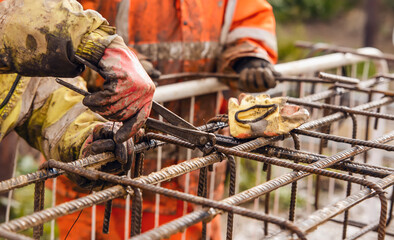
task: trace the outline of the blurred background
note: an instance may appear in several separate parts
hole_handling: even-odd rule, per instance
[[[273,7],[277,23],[277,32],[279,52],[279,62],[287,62],[305,57],[305,50],[294,47],[294,41],[301,40],[315,42],[321,42],[355,48],[367,46],[375,47],[386,53],[394,53],[393,39],[394,17],[394,0],[317,0],[269,0]]]

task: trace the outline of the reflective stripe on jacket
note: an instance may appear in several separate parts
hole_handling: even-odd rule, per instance
[[[207,71],[212,71],[217,69],[215,60],[221,55],[220,38],[224,36],[223,42],[226,48],[233,44],[239,45],[244,42],[256,47],[268,54],[264,57],[261,53],[259,56],[275,63],[277,59],[277,48],[275,30],[275,21],[271,5],[265,0],[225,0],[115,0],[109,1],[87,0],[79,0],[84,7],[97,10],[113,25],[117,27],[117,33],[123,37],[127,43],[138,52],[145,55],[153,61],[158,69],[164,73]],[[226,30],[226,16],[230,21]],[[229,57],[235,57],[240,52],[233,52],[234,56]],[[248,55],[255,56],[250,51]]]

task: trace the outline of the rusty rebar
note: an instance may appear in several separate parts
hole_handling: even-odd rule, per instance
[[[310,107],[321,109],[328,109],[340,112],[347,113],[355,114],[365,116],[375,117],[390,120],[394,120],[394,115],[371,112],[368,111],[351,108],[344,106],[339,106],[330,104],[315,102],[307,102],[300,99],[289,97],[287,102],[291,103]],[[390,101],[385,104],[391,103],[394,99],[393,97]],[[386,98],[390,98],[392,97],[388,97]]]
[[[22,187],[40,181],[47,180],[45,179],[56,177],[64,173],[63,171],[57,171],[53,169],[47,170],[48,169],[44,169],[31,173],[3,181],[0,182],[0,193],[7,192],[13,189]],[[82,167],[87,166],[92,166],[115,160],[114,154],[110,153],[101,153],[103,154],[92,155],[82,159],[77,160],[73,162],[67,163],[74,166]]]
[[[376,93],[386,95],[384,96],[394,97],[394,92],[392,91],[387,91],[379,90],[371,88],[362,88],[357,86],[353,86],[344,84],[335,84],[335,87],[338,87],[353,91],[356,91],[370,94],[371,93]],[[369,99],[368,103],[370,101]]]
[[[256,198],[292,182],[310,174],[299,172],[291,172],[262,184],[254,187],[248,190],[225,199],[222,202],[233,205],[238,205]],[[220,213],[220,211],[213,211],[207,214],[209,212],[200,212],[198,217],[192,213],[178,219],[141,235],[139,239],[147,239],[146,236],[151,237],[158,236],[164,232],[167,232],[165,236],[169,236],[178,232],[201,221],[204,221],[212,218],[216,215]],[[356,155],[368,150],[370,148],[362,147],[356,147],[343,151],[337,154],[310,165],[315,167],[322,168],[328,167],[345,159],[348,158],[352,155]],[[394,139],[394,132],[385,135],[375,140],[377,142],[386,142]],[[236,149],[243,150],[244,148],[248,149],[249,145],[245,144],[242,148],[238,146],[238,148],[234,147],[233,150]],[[255,145],[260,145],[268,140],[255,139],[261,143]],[[161,238],[153,238],[157,240]],[[184,224],[181,227],[180,224]],[[204,157],[209,158],[210,156]],[[252,144],[253,148],[254,144]]]
[[[269,214],[270,206],[270,197],[271,193],[269,192],[265,194],[264,211],[264,213],[268,215]],[[271,180],[272,168],[270,164],[267,164],[266,175],[266,181],[267,181]],[[265,221],[264,222],[264,236],[267,236],[269,231],[268,230],[269,226],[269,222]]]
[[[345,239],[347,235],[347,230],[349,215],[349,210],[346,210],[344,213],[343,228],[342,235],[342,239]],[[352,139],[356,139],[357,137],[357,120],[354,114],[349,114],[352,120]],[[351,195],[351,191],[352,183],[349,181],[348,180],[346,192],[346,197],[350,196]],[[349,161],[352,162],[354,161],[354,157],[349,158]],[[352,144],[352,147],[356,146],[354,145],[356,144]],[[350,173],[349,171],[349,175],[352,175],[351,171]]]
[[[134,188],[134,193],[132,202],[132,206],[131,225],[131,237],[135,236],[141,233],[142,219],[142,194],[140,189],[138,188]]]
[[[123,196],[127,193],[122,186],[115,186],[106,189],[86,196],[72,201],[61,204],[55,207],[46,209],[32,214],[31,215],[18,218],[7,223],[0,224],[0,231],[4,230],[8,231],[17,232],[25,230],[29,228],[34,227],[49,221],[56,218],[67,215],[91,206],[105,202],[109,200]]]
[[[44,181],[40,181],[35,183],[34,202],[34,212],[38,212],[44,209],[45,189],[45,185],[44,187],[45,182]],[[40,239],[43,233],[43,224],[41,224],[33,228],[33,238],[36,239]]]
[[[348,209],[364,200],[377,194],[369,188],[365,188],[357,193],[350,196],[342,200],[328,206],[324,207],[310,215],[305,219],[298,221],[296,225],[306,232],[310,232],[314,230],[319,225],[334,217]],[[378,181],[376,184],[383,189],[385,189],[393,184],[394,184],[394,175],[390,175],[385,178]],[[288,234],[287,232],[281,232],[270,239],[285,239]],[[381,223],[379,220],[379,226]]]
[[[298,229],[293,227],[293,224],[285,220],[280,218],[259,213],[223,202],[200,197],[185,193],[160,187],[150,184],[144,184],[141,180],[131,179],[98,171],[96,170],[80,169],[54,160],[50,160],[43,164],[46,167],[53,168],[53,167],[62,169],[69,172],[83,176],[91,180],[95,180],[100,179],[108,182],[125,185],[150,191],[170,197],[197,204],[235,213],[244,216],[263,221],[265,220],[277,224],[282,227],[289,229],[302,239],[306,239],[302,232],[298,231]],[[0,229],[2,228],[9,229],[9,223],[0,225]],[[119,187],[118,185],[114,187]]]
[[[236,176],[236,164],[235,160],[233,156],[227,155],[227,158],[229,166],[230,177],[229,186],[229,196],[233,196],[235,194]],[[228,213],[227,222],[226,239],[229,240],[233,239],[233,217],[234,219],[233,213],[229,212]]]
[[[314,43],[303,41],[296,41],[295,46],[303,48],[310,48],[328,51],[333,52],[348,53],[365,57],[372,59],[385,60],[390,61],[394,61],[394,55],[390,54],[381,53],[378,55],[368,54],[362,53],[357,51],[357,49],[351,48],[332,45],[331,45],[324,43]]]
[[[110,200],[105,203],[105,209],[103,223],[102,231],[104,234],[108,234],[109,230],[111,216],[112,210],[112,200]]]
[[[251,159],[268,163],[283,167],[290,168],[296,171],[302,171],[312,173],[329,177],[337,179],[344,180],[366,186],[374,190],[378,193],[381,202],[380,225],[379,223],[378,239],[384,239],[386,223],[387,207],[387,200],[384,194],[386,194],[381,187],[374,183],[365,179],[349,175],[347,175],[309,166],[301,165],[294,163],[287,162],[282,160],[270,158],[255,154],[246,152],[237,151],[227,148],[216,146],[216,150],[225,154],[228,154],[248,159]]]
[[[33,240],[33,238],[28,237],[21,234],[19,234],[9,231],[3,230],[5,229],[0,229],[0,237],[10,240]]]
[[[294,222],[295,216],[295,212],[297,196],[297,181],[296,181],[291,184],[290,208],[289,206],[289,221],[290,221]],[[300,141],[297,135],[293,133],[290,133],[294,143],[294,147],[296,150],[300,150]],[[296,161],[295,159],[294,163],[298,163],[297,159]]]
[[[256,151],[256,153],[260,153],[265,155],[269,157],[274,157],[296,161],[309,164],[327,158],[327,156],[301,151],[279,147],[266,146]],[[394,174],[394,169],[392,168],[371,165],[362,163],[346,161],[342,161],[329,167],[331,168],[347,172],[351,172],[355,174],[367,175],[372,177],[383,178],[391,174]]]
[[[393,145],[389,145],[376,143],[369,141],[362,140],[351,138],[342,137],[329,134],[320,133],[312,131],[303,130],[299,129],[295,129],[291,131],[298,134],[301,134],[307,136],[329,140],[342,143],[348,143],[348,144],[364,146],[373,148],[378,149],[382,149],[388,151],[394,151],[394,147]]]
[[[239,74],[216,73],[206,72],[199,72],[195,73],[189,72],[185,72],[181,73],[175,73],[162,75],[157,79],[153,79],[156,81],[164,81],[180,79],[184,79],[191,80],[205,78],[215,78],[226,79],[234,81],[236,81],[240,78]],[[281,82],[294,82],[317,83],[332,83],[332,81],[324,79],[313,77],[307,77],[285,76],[277,76],[276,75],[275,80]]]
[[[342,83],[349,84],[356,84],[360,83],[360,80],[356,78],[353,78],[339,75],[331,74],[323,72],[319,72],[319,77],[325,80],[329,80],[330,81]]]
[[[359,228],[363,228],[369,225],[361,222],[349,219],[348,224],[348,225]],[[330,218],[329,221],[340,224],[343,224],[343,221],[338,220],[334,218]],[[394,233],[392,232],[386,231],[386,236],[394,237]],[[377,232],[377,228],[375,228],[370,231],[374,231]]]
[[[357,239],[362,236],[371,231],[373,231],[373,230],[378,228],[379,224],[380,223],[375,223],[368,225],[364,227],[359,230],[354,234],[346,238],[346,240],[352,240]]]
[[[207,196],[208,190],[207,192],[208,184],[208,179],[207,181],[208,175],[208,167],[204,167],[200,169],[199,174],[198,187],[197,196],[203,197],[206,198]],[[202,222],[201,239],[206,239],[207,229],[207,224],[206,222]]]

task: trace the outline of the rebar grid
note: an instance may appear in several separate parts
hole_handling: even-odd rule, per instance
[[[63,163],[52,160],[47,161],[39,171],[0,182],[0,194],[31,184],[36,184],[35,201],[35,213],[0,225],[0,236],[15,239],[29,238],[16,233],[34,227],[34,238],[38,239],[42,234],[42,224],[57,218],[100,203],[106,203],[106,214],[103,231],[108,232],[112,204],[112,200],[129,194],[133,198],[132,207],[131,232],[127,235],[135,239],[163,239],[182,231],[199,222],[206,223],[212,220],[218,214],[228,212],[226,237],[231,240],[236,227],[233,222],[236,214],[264,222],[264,236],[270,239],[286,239],[294,234],[300,239],[307,239],[307,234],[339,214],[347,211],[352,207],[375,195],[380,199],[380,212],[375,214],[376,223],[362,226],[357,234],[348,237],[346,230],[349,220],[345,216],[343,235],[345,239],[355,239],[369,232],[377,230],[379,240],[385,239],[387,217],[391,218],[391,207],[388,211],[388,201],[383,190],[394,184],[394,168],[381,166],[353,160],[355,156],[377,149],[381,151],[394,151],[394,145],[387,144],[394,139],[394,131],[388,132],[372,140],[355,139],[358,128],[357,119],[371,118],[390,121],[394,120],[394,115],[378,111],[383,107],[388,106],[394,101],[392,92],[376,90],[375,86],[388,82],[377,78],[360,82],[358,86],[334,83],[327,90],[301,98],[289,98],[289,102],[304,106],[318,112],[318,117],[313,119],[287,134],[268,138],[258,138],[250,140],[241,140],[219,134],[215,134],[217,140],[212,153],[173,165],[151,173],[146,176],[141,176],[143,165],[144,153],[159,146],[170,144],[189,149],[198,149],[198,147],[187,141],[158,133],[148,132],[141,142],[135,144],[135,168],[131,178],[113,175],[95,170],[96,164],[115,160],[113,155],[109,153],[92,156],[70,163]],[[328,205],[314,212],[304,219],[298,218],[296,214],[297,204],[296,199],[300,194],[298,182],[311,174],[335,179],[348,184],[347,193],[343,200]],[[67,172],[76,174],[92,180],[101,180],[111,187],[78,199],[43,210],[43,184],[46,179],[56,177]],[[141,190],[148,191],[202,206],[203,210],[197,210],[147,232],[141,234],[141,220],[143,196]],[[239,157],[247,160],[262,162],[267,173],[267,181],[236,194],[236,161],[234,157]],[[229,161],[229,196],[219,201],[207,198],[207,170],[215,164],[224,160]],[[195,195],[176,191],[157,186],[155,184],[173,179],[196,170],[200,171],[199,194]],[[276,216],[270,213],[269,196],[276,190],[291,184],[291,194],[288,216]],[[304,150],[305,139],[322,140],[322,142],[336,142],[346,146],[343,150],[324,155]],[[337,96],[341,97],[354,92],[361,94],[368,94],[368,101],[353,107],[332,104],[329,100]],[[331,124],[351,118],[353,125],[353,138],[331,134],[330,130]],[[211,133],[228,126],[226,116],[221,115],[212,119],[205,125],[197,129]],[[246,204],[265,195],[265,211],[253,211],[237,205]],[[276,177],[271,175],[272,166],[294,170]],[[286,143],[286,138],[293,138],[293,148],[274,146],[278,143]],[[358,191],[349,191],[353,183],[365,187]],[[354,78],[337,78],[352,84],[357,83]],[[275,230],[268,231],[268,223],[276,225]],[[374,101],[372,95],[382,96]],[[322,143],[320,149],[326,148]],[[310,82],[308,78],[304,82]]]

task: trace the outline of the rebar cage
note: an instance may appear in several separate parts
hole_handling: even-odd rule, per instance
[[[215,215],[222,215],[223,235],[228,239],[290,239],[356,239],[362,237],[383,239],[394,236],[390,231],[394,193],[390,189],[394,182],[394,170],[391,166],[393,146],[389,143],[394,139],[393,110],[394,92],[387,90],[394,77],[388,73],[388,66],[378,49],[364,48],[352,53],[333,53],[279,65],[275,68],[284,75],[299,76],[301,80],[296,83],[283,83],[267,93],[273,96],[290,96],[288,102],[307,107],[312,115],[310,120],[288,134],[274,137],[242,141],[216,133],[217,142],[213,152],[203,157],[191,158],[191,152],[196,146],[178,138],[158,133],[147,133],[145,140],[135,145],[134,169],[142,169],[145,152],[169,144],[189,149],[187,161],[161,169],[161,154],[158,150],[157,171],[145,176],[140,175],[140,171],[135,171],[127,176],[117,176],[85,168],[96,163],[114,159],[111,153],[95,155],[68,164],[51,160],[47,162],[47,167],[39,171],[0,182],[0,192],[5,193],[35,183],[34,213],[0,224],[0,236],[11,239],[32,239],[17,232],[34,228],[33,238],[39,239],[42,234],[42,223],[52,222],[52,232],[50,238],[54,240],[54,219],[92,206],[93,217],[95,204],[106,204],[106,221],[111,213],[111,203],[113,199],[126,196],[126,219],[116,219],[125,225],[125,239],[164,239],[199,222],[203,223],[202,237],[209,238],[210,222]],[[44,183],[46,179],[58,177],[66,171],[93,179],[100,179],[115,185],[106,189],[63,204],[44,209]],[[159,226],[158,203],[156,209],[155,228],[141,234],[142,191],[156,192],[156,203],[161,195],[203,206],[190,213],[184,212],[184,216],[173,221]],[[155,98],[158,102],[190,98],[190,113],[194,115],[194,98],[198,95],[222,91],[227,88],[216,79],[210,78],[158,87]],[[200,171],[199,195],[188,194],[187,183],[184,193],[160,187],[161,182],[188,174],[193,171]],[[219,201],[213,199],[214,183],[207,181],[207,170],[215,175],[215,165],[223,160],[227,162],[228,182],[225,197]],[[316,75],[321,70],[349,77],[362,80],[358,85],[335,83],[310,83],[301,79]],[[241,171],[245,162],[256,162],[253,182],[249,181],[247,189],[240,187]],[[221,116],[200,127],[202,131],[214,132],[227,127],[226,117]],[[92,220],[92,239],[95,238],[95,224]],[[252,226],[254,231],[249,231],[241,224]],[[55,180],[53,190],[57,191]],[[104,222],[104,231],[108,224]]]

